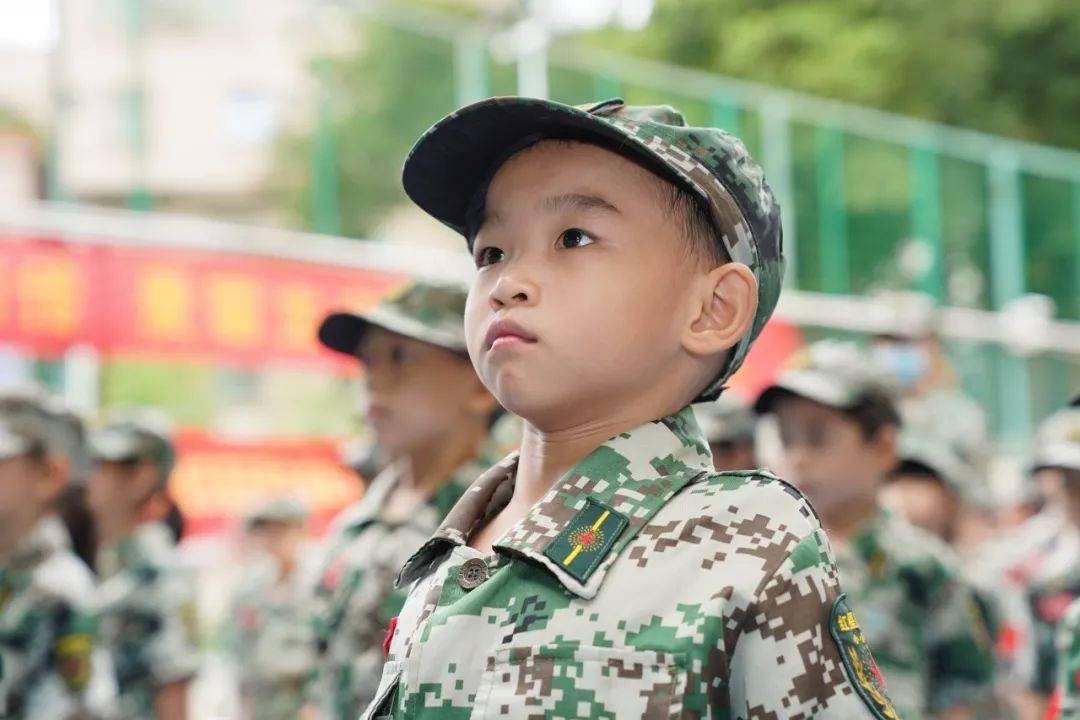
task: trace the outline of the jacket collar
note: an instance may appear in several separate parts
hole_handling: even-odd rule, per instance
[[[495,543],[494,550],[501,555],[527,557],[553,574],[567,590],[584,598],[594,597],[612,563],[646,523],[682,488],[712,472],[712,456],[689,406],[674,415],[644,424],[605,441],[558,481],[536,505]],[[430,540],[405,564],[398,583],[410,583],[425,573],[451,546],[466,544],[474,532],[506,505],[512,495],[518,459],[516,452],[483,474],[462,497]],[[608,508],[626,520],[614,543],[607,547],[606,555],[580,579],[544,553],[585,507],[589,499]]]

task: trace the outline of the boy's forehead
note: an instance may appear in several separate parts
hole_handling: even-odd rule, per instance
[[[490,219],[499,205],[524,203],[537,210],[552,210],[575,203],[566,201],[576,199],[597,199],[617,210],[619,205],[613,199],[620,195],[651,193],[663,188],[666,182],[639,165],[617,153],[597,145],[578,141],[544,139],[511,155],[495,172],[487,188],[485,201],[486,219]],[[577,205],[593,205],[600,208],[601,203],[581,202]]]

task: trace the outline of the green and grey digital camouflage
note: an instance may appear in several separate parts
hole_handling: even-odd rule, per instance
[[[1059,720],[1080,720],[1080,600],[1073,602],[1067,610],[1058,632],[1057,652],[1058,656],[1058,692],[1060,700],[1060,709]]]
[[[377,696],[363,718],[456,718],[812,718],[819,720],[896,717],[854,616],[844,606],[828,541],[811,506],[798,491],[764,471],[715,473],[705,441],[689,408],[621,434],[597,448],[566,475],[486,554],[468,546],[471,533],[506,506],[513,492],[518,456],[512,455],[479,477],[430,540],[404,566],[398,583],[412,586],[393,633]]]
[[[490,464],[490,459],[471,460],[455,471],[433,495],[405,521],[387,522],[379,513],[402,477],[400,466],[390,465],[374,479],[363,498],[336,518],[330,530],[320,572],[308,610],[308,621],[313,628],[317,650],[314,671],[308,680],[306,694],[327,720],[355,720],[375,695],[384,658],[383,643],[388,622],[400,612],[406,592],[395,587],[394,580],[402,565],[430,536],[471,483]]]
[[[373,309],[355,313],[347,312],[333,313],[325,318],[318,331],[319,340],[332,350],[351,355],[355,355],[360,340],[367,328],[374,325],[404,336],[458,352],[465,352],[464,315],[467,288],[462,284],[417,280],[386,297]]]
[[[100,620],[100,637],[111,656],[119,694],[118,720],[141,720],[154,715],[154,698],[161,687],[171,683],[189,680],[196,673],[199,664],[193,583],[189,573],[178,564],[169,529],[161,523],[144,523],[120,543],[99,550],[97,565],[102,577],[95,594],[94,605]]]
[[[932,718],[957,705],[975,705],[988,700],[994,667],[992,640],[970,587],[962,578],[951,550],[929,533],[915,527],[882,508],[836,551],[836,562],[848,600],[873,643],[874,654],[885,676],[899,716],[905,720]]]
[[[405,162],[402,181],[407,193],[422,209],[460,233],[466,234],[466,209],[498,168],[514,152],[546,138],[572,139],[597,144],[627,157],[692,193],[708,210],[730,260],[748,265],[758,281],[758,308],[752,327],[733,349],[719,376],[699,395],[699,400],[713,399],[744,360],[750,346],[772,314],[780,293],[784,266],[780,209],[762,170],[739,139],[719,128],[689,126],[681,113],[670,106],[628,106],[619,98],[576,107],[536,98],[497,97],[459,109],[435,124],[417,141]]]
[[[906,428],[901,435],[899,459],[901,463],[896,472],[901,475],[907,467],[913,466],[925,469],[937,477],[939,481],[963,503],[977,505],[985,502],[985,492],[975,476],[974,471],[953,445],[940,438],[916,429]]]
[[[87,600],[94,587],[90,571],[72,552],[66,530],[57,518],[45,516],[6,558],[0,558],[0,717],[16,720],[25,719],[82,717],[81,713],[107,711],[108,707],[92,703],[91,688],[109,685],[108,664],[96,653],[95,618]]]

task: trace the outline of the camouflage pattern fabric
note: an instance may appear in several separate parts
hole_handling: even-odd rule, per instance
[[[303,686],[314,665],[314,643],[305,603],[307,595],[295,571],[293,577],[279,580],[277,563],[269,562],[254,566],[235,592],[227,630],[228,645],[239,669],[241,692],[249,710],[250,717],[257,720],[296,720],[305,702]]]
[[[318,331],[319,340],[329,348],[345,354],[355,355],[360,340],[367,328],[374,325],[398,334],[461,353],[466,352],[464,329],[464,316],[467,288],[461,284],[417,280],[384,298],[375,308],[366,311],[334,313],[324,319]]]
[[[169,529],[161,523],[146,523],[137,527],[133,534],[114,547],[103,548],[99,555],[98,565],[102,579],[94,600],[100,616],[100,635],[112,658],[119,694],[120,718],[131,719],[152,717],[155,694],[163,685],[190,679],[196,672],[199,660],[195,644],[193,581],[177,563]]]
[[[847,597],[870,638],[899,715],[906,720],[924,719],[956,705],[979,703],[989,692],[994,666],[992,641],[970,587],[962,580],[951,550],[931,534],[913,526],[887,510],[881,509],[836,551],[836,562]]]
[[[1058,632],[1058,655],[1059,659],[1058,688],[1060,699],[1060,720],[1080,720],[1080,601],[1076,601],[1067,609]]]
[[[1058,673],[1056,642],[1058,630],[1070,605],[1080,597],[1080,532],[1068,526],[1050,553],[1044,557],[1033,575],[1026,594],[1026,607],[1030,614],[1030,635],[1028,640],[1034,663],[1029,672],[1024,678],[1029,688],[1041,694],[1050,694],[1057,683]]]
[[[828,542],[810,505],[799,492],[764,471],[716,473],[711,469],[711,455],[689,407],[677,414],[618,435],[589,454],[484,555],[466,545],[472,533],[507,504],[512,494],[517,455],[510,456],[477,479],[431,539],[405,564],[398,583],[413,584],[391,640],[378,695],[363,718],[721,718],[896,718],[854,617],[841,609],[842,599]]]
[[[336,520],[332,529],[322,570],[314,592],[311,614],[318,651],[316,672],[307,691],[327,719],[354,720],[374,696],[385,657],[383,647],[387,625],[400,612],[406,593],[394,587],[396,574],[407,558],[424,543],[475,478],[486,468],[487,462],[477,460],[464,464],[405,522],[388,522],[381,517],[381,510],[402,475],[400,465],[391,465],[376,478],[363,498]]]
[[[720,374],[697,398],[702,401],[716,399],[725,382],[741,365],[751,345],[771,315],[779,298],[784,266],[779,206],[760,168],[739,139],[718,128],[688,126],[682,114],[670,106],[627,106],[618,98],[574,107],[547,100],[518,97],[501,97],[485,100],[455,111],[432,126],[414,145],[403,167],[403,184],[407,194],[426,212],[464,235],[466,214],[472,200],[511,153],[545,138],[566,138],[594,143],[608,148],[660,174],[695,196],[709,212],[728,258],[751,268],[758,282],[758,309],[751,329],[733,348]]]
[[[96,653],[95,620],[86,600],[93,590],[93,581],[89,570],[71,551],[67,533],[58,519],[45,516],[0,566],[0,718],[48,720],[72,717],[76,713],[102,709],[92,707],[89,692],[94,683],[109,683],[107,663],[102,663]]]

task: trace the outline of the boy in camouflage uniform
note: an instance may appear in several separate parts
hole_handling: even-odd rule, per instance
[[[51,510],[67,479],[53,446],[57,436],[50,424],[55,418],[30,398],[0,398],[0,717],[37,720],[64,719],[87,713],[105,711],[109,700],[108,665],[95,650],[94,617],[86,600],[94,588],[90,570],[73,554],[67,530]]]
[[[246,535],[258,556],[255,563],[236,591],[225,631],[239,670],[244,717],[254,720],[296,720],[304,704],[303,684],[314,664],[314,652],[310,625],[304,604],[306,592],[299,563],[301,546],[306,536],[307,509],[300,501],[289,498],[277,498],[265,503],[246,519]]]
[[[897,460],[897,437],[900,420],[890,382],[854,345],[826,341],[813,345],[758,398],[757,411],[775,413],[783,449],[785,471],[815,504],[835,546],[840,578],[869,635],[901,718],[973,718],[973,708],[986,699],[993,670],[991,640],[969,586],[962,580],[951,550],[936,538],[877,505],[877,494]]]
[[[1072,407],[1060,411],[1047,421],[1044,443],[1038,452],[1032,471],[1052,474],[1059,485],[1057,492],[1061,499],[1065,525],[1058,541],[1033,570],[1025,598],[1030,617],[1029,653],[1034,659],[1033,668],[1024,678],[1035,697],[1033,703],[1038,709],[1045,703],[1053,689],[1063,678],[1064,669],[1059,666],[1062,637],[1067,647],[1076,643],[1068,637],[1067,609],[1080,597],[1080,408]]]
[[[738,140],[716,128],[690,128],[671,107],[630,107],[615,99],[580,108],[533,98],[496,98],[462,109],[437,124],[417,142],[404,167],[404,189],[423,209],[465,236],[478,266],[465,316],[468,350],[479,375],[504,406],[525,420],[521,448],[478,478],[429,541],[405,564],[398,583],[412,587],[390,639],[379,695],[363,717],[436,718],[682,717],[687,718],[895,718],[859,626],[840,596],[831,551],[812,508],[796,490],[766,472],[718,472],[689,405],[716,398],[775,307],[782,273],[779,210],[759,169]]]
[[[113,421],[89,437],[89,447],[96,466],[88,480],[88,501],[101,538],[97,566],[101,579],[94,601],[100,616],[100,635],[111,656],[119,692],[119,717],[125,719],[181,720],[187,716],[187,686],[197,670],[198,658],[195,644],[193,580],[178,564],[170,529],[162,522],[145,520],[151,501],[164,491],[176,457],[162,422],[146,412]]]
[[[754,444],[757,421],[753,408],[733,395],[722,395],[713,402],[694,405],[694,417],[701,429],[713,458],[713,466],[718,470],[752,470],[758,466],[754,453]]]
[[[312,607],[318,648],[317,674],[309,692],[327,719],[354,720],[374,696],[384,658],[383,643],[387,624],[400,610],[405,594],[394,588],[394,577],[406,559],[427,539],[475,477],[493,460],[482,455],[490,423],[497,413],[497,404],[476,376],[466,357],[463,324],[465,289],[459,285],[417,281],[365,314],[332,314],[322,324],[318,336],[329,348],[358,358],[365,368],[366,412],[380,450],[389,462],[356,505],[347,509],[333,522]]]

